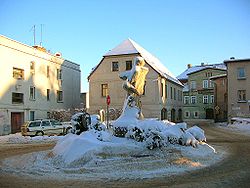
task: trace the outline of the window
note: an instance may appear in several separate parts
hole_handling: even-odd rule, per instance
[[[189,118],[190,116],[190,112],[189,111],[185,111],[185,118]]]
[[[163,87],[163,83],[161,83],[161,87],[160,91],[161,93],[161,97],[163,97],[163,91],[164,91]]]
[[[171,99],[173,99],[173,89],[174,88],[170,87],[170,91]]]
[[[35,94],[36,96],[35,87],[34,86],[30,86],[30,100],[35,100]]]
[[[119,71],[119,66],[118,62],[112,62],[112,71]]]
[[[102,84],[101,87],[102,90],[101,91],[102,97],[106,97],[108,94],[108,84]]]
[[[176,88],[174,88],[174,100],[176,100]]]
[[[208,88],[208,80],[203,80],[203,88]]]
[[[237,72],[238,79],[245,79],[246,77],[245,73],[245,69],[243,68],[239,68],[238,67]]]
[[[189,104],[189,96],[184,96],[184,104]]]
[[[19,104],[23,103],[23,93],[12,93],[12,103],[15,104]]]
[[[50,99],[50,89],[47,89],[47,101],[51,100]]]
[[[29,125],[29,127],[39,127],[41,122],[39,121],[34,121],[36,122],[31,122]]]
[[[29,117],[30,121],[34,121],[35,117],[35,111],[30,111],[30,119]]]
[[[165,98],[168,98],[168,87],[166,83],[165,88]]]
[[[132,61],[126,61],[126,70],[131,70],[132,68]]]
[[[60,80],[62,79],[62,70],[61,69],[57,69],[57,79]]]
[[[50,123],[50,121],[42,121],[42,126],[51,126]]]
[[[199,114],[196,110],[194,113],[194,118],[198,118],[199,116]]]
[[[190,89],[196,89],[196,81],[191,81],[190,84]]]
[[[191,104],[195,104],[196,102],[196,96],[191,96]]]
[[[246,90],[238,90],[238,102],[246,102]]]
[[[210,96],[211,104],[214,103],[214,95],[212,95]]]
[[[57,102],[63,102],[63,91],[59,91],[58,89],[57,94]]]
[[[47,66],[47,78],[51,77],[50,76],[50,66]]]
[[[209,83],[209,87],[212,88],[214,87],[214,82],[210,80]]]
[[[17,68],[13,67],[13,78],[18,79],[19,79],[23,80],[24,78],[24,70],[22,69]]]
[[[35,63],[36,62],[32,61],[30,63],[30,72],[31,74],[35,74]]]
[[[208,95],[204,95],[203,98],[203,102],[204,104],[208,104]]]

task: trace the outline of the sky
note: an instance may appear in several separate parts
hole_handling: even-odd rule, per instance
[[[42,45],[53,53],[58,52],[62,52],[62,57],[81,65],[81,91],[84,92],[88,91],[88,83],[87,78],[92,68],[100,62],[104,54],[128,38],[133,40],[155,56],[176,76],[177,76],[187,69],[187,64],[198,65],[202,62],[207,63],[223,63],[223,61],[231,57],[240,58],[250,58],[250,0],[139,0],[128,0],[124,1],[118,0],[41,0],[0,0],[0,34],[28,45],[34,45],[34,40],[32,27],[36,24],[36,44],[38,45],[42,41]],[[41,38],[41,24],[42,26],[42,40]]]

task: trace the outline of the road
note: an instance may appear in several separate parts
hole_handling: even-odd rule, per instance
[[[206,188],[213,187],[221,187],[219,188],[228,187],[250,187],[250,136],[239,135],[239,133],[233,133],[229,130],[219,128],[212,126],[201,126],[204,130],[209,144],[226,150],[230,153],[224,160],[212,166],[177,176],[157,178],[150,179],[130,180],[108,181],[90,181],[88,182],[79,180],[57,181],[50,179],[42,182],[38,179],[30,179],[26,177],[22,177],[17,174],[8,174],[0,173],[0,187],[186,187],[202,187]],[[54,147],[55,143],[45,144],[8,144],[0,146],[0,160],[12,156],[36,151],[40,151],[50,149]]]

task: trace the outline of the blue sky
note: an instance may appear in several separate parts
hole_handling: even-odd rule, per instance
[[[151,53],[160,59],[165,66],[175,75],[177,76],[185,70],[187,64],[197,65],[202,62],[209,63],[221,63],[225,60],[233,56],[237,58],[250,58],[250,0],[152,0],[128,0],[124,1],[116,0],[44,0],[0,0],[0,34],[29,45],[33,45],[33,33],[31,29],[33,25],[36,25],[36,40],[38,45],[40,41],[40,25],[43,24],[43,46],[55,53],[58,51],[62,53],[63,57],[81,65],[82,77],[82,91],[88,91],[88,86],[87,77],[94,66],[99,63],[103,55],[129,37]]]

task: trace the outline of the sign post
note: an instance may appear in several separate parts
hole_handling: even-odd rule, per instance
[[[107,110],[107,127],[109,130],[109,107],[111,100],[110,101],[110,97],[108,94],[106,98]]]

